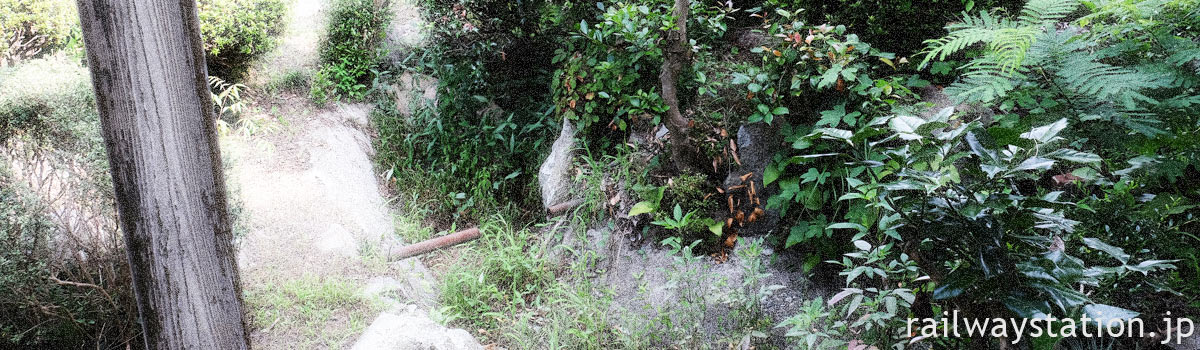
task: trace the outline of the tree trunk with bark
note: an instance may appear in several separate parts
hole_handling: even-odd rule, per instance
[[[690,137],[691,122],[682,114],[677,93],[677,86],[678,76],[685,64],[690,63],[692,51],[687,35],[686,25],[690,7],[690,0],[674,0],[673,13],[676,19],[676,29],[667,32],[667,37],[664,41],[664,60],[659,77],[662,88],[662,96],[668,107],[666,119],[666,125],[670,133],[672,153],[672,160],[678,171],[696,172],[702,169],[699,151],[694,145]]]
[[[113,181],[147,349],[247,349],[248,343],[218,147],[212,107],[194,0],[77,0],[87,54]]]

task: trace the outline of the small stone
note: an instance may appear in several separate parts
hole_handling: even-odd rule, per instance
[[[539,168],[538,181],[541,192],[544,207],[548,207],[568,201],[571,192],[572,180],[570,172],[571,163],[574,156],[575,135],[576,129],[569,120],[564,120],[559,137],[553,144],[549,155]]]
[[[469,333],[461,329],[449,329],[436,323],[423,314],[411,312],[400,314],[383,313],[377,317],[358,339],[352,348],[354,350],[413,349],[448,350],[480,350],[484,349]]]

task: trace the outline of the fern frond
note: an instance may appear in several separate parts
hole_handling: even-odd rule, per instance
[[[1152,99],[1140,93],[1141,90],[1166,87],[1168,83],[1157,74],[1148,73],[1125,67],[1119,67],[1094,61],[1087,52],[1076,51],[1064,60],[1056,74],[1068,89],[1076,93],[1087,96],[1095,100],[1116,102],[1130,109],[1139,102],[1158,103]]]
[[[1080,4],[1078,0],[1030,0],[1022,9],[1020,18],[1022,22],[1029,24],[1042,24],[1059,21],[1079,8]]]
[[[982,58],[973,61],[962,68],[964,72],[959,80],[945,89],[946,94],[952,96],[959,102],[974,102],[991,103],[1016,87],[1017,82],[1025,80],[1024,72],[1018,71],[1005,72],[1002,66],[993,59]]]
[[[1200,47],[1193,47],[1181,49],[1173,53],[1167,60],[1167,62],[1178,66],[1184,66],[1200,59]]]
[[[1019,27],[1017,28],[1008,28],[996,30],[993,38],[989,44],[990,49],[1000,67],[1002,72],[1006,73],[1010,73],[1020,67],[1026,57],[1026,54],[1030,47],[1036,40],[1040,30],[1032,27]]]
[[[932,59],[944,60],[949,56],[980,43],[988,43],[998,36],[998,32],[1007,29],[1017,28],[1015,24],[1009,20],[996,17],[985,11],[981,11],[978,17],[974,17],[964,12],[961,22],[951,24],[945,27],[950,32],[946,37],[924,41],[927,47],[924,52],[926,56],[919,67],[924,68]]]

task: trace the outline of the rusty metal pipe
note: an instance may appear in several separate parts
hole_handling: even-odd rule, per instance
[[[402,247],[392,249],[389,254],[391,261],[399,260],[431,252],[435,250],[452,246],[480,238],[481,233],[477,226],[465,230]]]
[[[584,200],[582,199],[574,199],[565,202],[553,205],[547,208],[548,213],[549,217],[555,217],[563,214],[571,209],[583,204]]]

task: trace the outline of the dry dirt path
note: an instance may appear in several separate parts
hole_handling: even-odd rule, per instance
[[[399,243],[394,233],[393,217],[374,168],[369,104],[333,104],[322,107],[313,106],[300,91],[254,95],[248,118],[253,121],[249,136],[237,130],[222,138],[223,151],[229,164],[228,182],[242,211],[238,258],[245,296],[254,329],[251,340],[258,349],[332,348],[379,349],[467,349],[480,347],[466,331],[447,329],[429,320],[428,312],[436,301],[433,277],[416,259],[387,263],[385,249]],[[251,74],[251,92],[265,92],[266,82],[291,74],[310,74],[317,66],[317,49],[320,38],[318,28],[324,28],[328,1],[296,0],[291,4],[287,27],[278,47]],[[402,44],[419,45],[420,17],[411,0],[399,0],[392,4],[397,18],[390,33]]]

